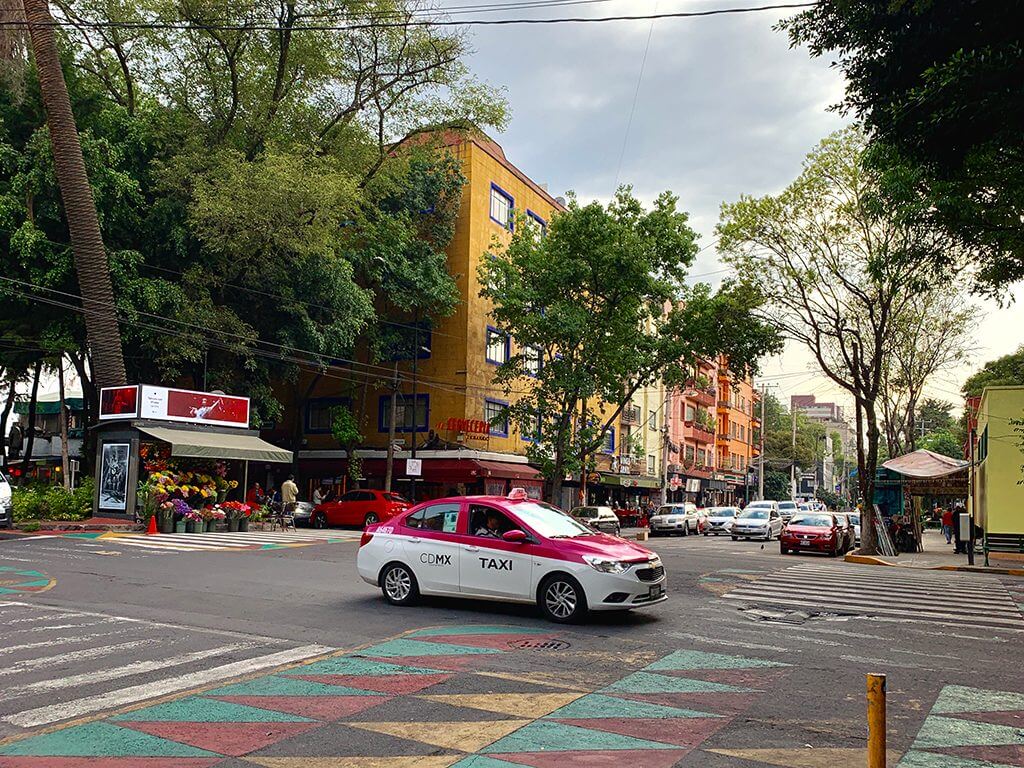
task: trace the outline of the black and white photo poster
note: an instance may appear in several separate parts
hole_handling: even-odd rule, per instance
[[[124,512],[126,508],[130,443],[108,443],[103,445],[102,452],[101,475],[99,494],[99,509]]]

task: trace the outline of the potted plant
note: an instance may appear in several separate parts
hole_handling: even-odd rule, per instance
[[[199,533],[203,531],[204,525],[204,521],[201,512],[190,509],[184,516],[186,533]]]
[[[218,505],[214,505],[209,508],[209,516],[207,522],[207,531],[215,531],[226,518],[226,514],[222,508]]]
[[[182,499],[178,498],[171,501],[173,518],[175,522],[174,531],[178,533],[182,533],[186,531],[186,524],[185,515],[192,510],[187,502]]]
[[[158,527],[161,533],[173,533],[175,530],[175,514],[173,501],[163,501],[158,508]]]

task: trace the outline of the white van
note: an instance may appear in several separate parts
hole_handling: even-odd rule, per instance
[[[9,528],[13,526],[12,489],[7,479],[1,471],[0,474],[0,528]]]

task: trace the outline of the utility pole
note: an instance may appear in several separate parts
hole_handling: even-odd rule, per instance
[[[795,500],[797,495],[796,492],[796,466],[795,462],[796,444],[796,431],[797,427],[796,414],[796,409],[791,402],[792,435],[791,442],[791,499]]]
[[[764,475],[765,453],[765,404],[767,389],[766,385],[762,385],[761,410],[760,444],[759,463],[758,492],[758,500],[764,500]]]
[[[398,363],[396,359],[394,366],[394,374],[392,392],[390,406],[390,414],[388,434],[388,442],[386,464],[386,470],[384,491],[388,492],[392,491],[396,430],[397,404],[399,387],[398,378]]]
[[[417,387],[418,361],[420,350],[418,330],[419,314],[414,315],[414,343],[412,377],[412,402],[413,414],[411,434],[411,458],[416,459],[416,455],[418,420],[418,396]],[[414,505],[416,502],[416,476],[410,476],[410,500]]]
[[[59,395],[59,420],[61,443],[61,466],[63,486],[66,490],[71,490],[71,480],[69,472],[68,429],[68,424],[65,393],[63,354],[58,357]]]
[[[662,438],[661,504],[668,504],[668,492],[669,458],[671,438],[669,428],[669,417],[671,406],[671,390],[666,387],[664,401],[662,411],[662,425],[661,430]]]

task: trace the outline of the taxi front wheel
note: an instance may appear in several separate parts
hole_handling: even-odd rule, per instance
[[[401,563],[393,563],[386,567],[382,573],[380,581],[383,594],[386,600],[393,605],[405,606],[413,604],[419,596],[417,580],[411,570]]]
[[[587,611],[586,599],[584,591],[577,581],[571,577],[566,575],[556,574],[545,580],[540,589],[538,602],[542,612],[549,620],[560,623],[570,623],[582,619]]]

